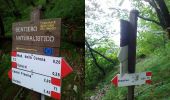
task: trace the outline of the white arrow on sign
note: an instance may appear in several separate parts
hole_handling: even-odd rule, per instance
[[[124,74],[121,78],[120,74],[118,74],[112,79],[112,83],[117,87],[117,86],[120,87],[126,86],[137,85],[141,85],[147,83],[147,84],[151,84],[152,81],[151,80],[152,72],[141,72],[143,73],[138,73],[128,74]]]
[[[60,99],[61,95],[60,92],[61,94],[61,79],[53,78],[47,76],[41,75],[34,73],[22,70],[16,68],[12,68],[12,72],[9,74],[12,74],[12,82],[16,84],[27,88],[42,94],[52,97],[56,99]]]
[[[41,55],[27,53],[17,52],[13,51],[11,54],[12,58],[12,67],[15,68],[22,69],[28,71],[34,72],[40,74],[46,75],[52,77],[59,78],[57,79],[63,78],[69,74],[73,71],[72,69],[62,57],[53,57]]]

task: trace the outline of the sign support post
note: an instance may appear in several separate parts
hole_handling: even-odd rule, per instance
[[[41,12],[40,8],[34,8],[34,9],[31,13],[31,22],[34,23],[38,22],[41,17]],[[45,100],[45,95],[41,94],[39,94],[40,96],[39,95],[40,99],[41,100]]]
[[[132,10],[130,13],[130,19],[129,17],[130,27],[131,25],[130,30],[129,38],[128,53],[128,73],[135,73],[136,57],[136,45],[137,29],[137,23],[138,13],[140,13],[136,10]],[[134,100],[134,90],[135,86],[128,86],[128,94],[127,96],[128,100]]]
[[[128,89],[127,100],[134,100],[134,91],[135,85],[150,84],[151,84],[152,81],[151,80],[152,72],[149,71],[145,72],[135,73],[136,57],[136,47],[137,29],[137,24],[138,12],[137,10],[133,10],[130,12],[130,16],[129,20],[131,21],[121,20],[120,19],[120,24],[121,28],[120,33],[120,51],[118,57],[119,62],[120,60],[120,74],[118,74],[110,81],[117,87],[129,86],[128,87]]]
[[[45,95],[41,94],[41,100],[45,100]]]
[[[63,57],[59,57],[60,44],[61,22],[61,18],[45,19],[41,19],[41,8],[36,8],[32,11],[31,16],[31,21],[17,22],[12,24],[13,38],[12,46],[11,59],[11,68],[9,72],[8,71],[8,75],[12,82],[13,83],[23,87],[24,87],[37,92],[30,92],[34,95],[35,95],[34,99],[41,100],[45,100],[45,96],[48,96],[56,99],[61,100],[61,95],[62,79],[71,73],[73,70]],[[36,83],[34,84],[31,83]]]

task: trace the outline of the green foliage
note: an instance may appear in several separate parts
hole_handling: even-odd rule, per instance
[[[96,85],[96,83],[97,85],[99,81],[104,77],[100,71],[96,66],[89,52],[90,51],[86,51],[85,64],[85,74],[86,92],[89,89],[94,89]],[[100,46],[93,49],[99,52],[103,55],[107,57],[108,58],[112,59],[112,63],[109,62],[105,59],[99,55],[94,53],[96,59],[100,67],[102,67],[106,73],[109,72],[110,72],[110,70],[114,68],[114,66],[118,64],[117,53],[118,50],[116,49],[111,49],[110,46],[106,45],[102,47]],[[114,48],[113,46],[112,48]]]
[[[48,7],[46,12],[45,15],[48,19],[48,17],[51,18],[60,17],[64,19],[66,18],[71,21],[78,21],[75,23],[78,23],[82,21],[82,17],[79,17],[84,15],[84,1],[82,0],[78,2],[76,1],[78,0],[63,0],[65,1],[61,0],[56,1],[58,2],[53,1],[52,3],[51,1],[51,5],[48,5],[51,7]]]
[[[123,88],[116,88],[112,85],[109,91],[107,91],[107,93],[103,98],[102,100],[124,100],[126,97],[127,89]]]
[[[95,65],[91,64],[92,60],[91,62],[92,59],[87,60],[89,59],[85,59],[86,66],[85,69],[85,88],[88,89],[94,89],[96,84],[97,84],[100,79],[101,75],[101,74],[97,68],[96,69]]]
[[[163,47],[165,44],[164,45],[165,41],[165,38],[164,40],[163,34],[156,34],[148,32],[141,32],[138,37],[137,46],[137,54],[139,55],[144,54],[145,55],[149,55],[151,53],[157,48]]]
[[[169,95],[170,89],[170,80],[169,76],[170,66],[169,68],[170,64],[169,60],[170,58],[170,52],[169,54],[170,48],[170,42],[165,45],[165,48],[157,48],[154,52],[150,53],[150,55],[146,58],[142,60],[138,63],[137,62],[136,68],[136,72],[139,72],[152,71],[152,84],[150,85],[144,84],[146,85],[135,86],[135,94],[138,94],[136,95],[135,96],[135,100],[149,100],[147,99],[154,100],[169,100],[170,94]],[[111,83],[111,88],[107,91],[105,95],[102,99],[103,100],[124,100],[124,99],[126,96],[127,92],[126,87],[118,88],[113,87]],[[112,76],[113,77],[115,75],[111,74],[110,75],[106,77],[108,77]]]
[[[144,20],[139,18],[138,23],[138,28],[137,49],[137,57],[147,56],[146,57],[145,59],[137,59],[138,62],[136,66],[136,72],[152,71],[153,75],[152,80],[153,81],[151,85],[147,85],[135,86],[135,94],[138,93],[135,96],[135,100],[169,100],[170,94],[169,95],[170,90],[169,85],[170,87],[170,80],[169,76],[170,68],[170,61],[169,63],[170,56],[170,52],[169,54],[170,48],[170,44],[167,40],[166,34],[165,31],[167,30],[163,30],[161,27],[154,23],[149,21]],[[154,9],[149,5],[148,0],[133,0],[133,2],[131,2],[139,12],[139,15],[149,19],[151,19],[159,22],[157,15]],[[104,87],[104,85],[108,85],[110,84],[110,80],[115,76],[118,69],[113,71],[112,67],[110,67],[108,63],[106,65],[106,61],[101,57],[97,57],[99,56],[95,55],[99,64],[100,65],[106,70],[104,71],[112,72],[112,74],[107,74],[107,77],[102,77],[101,81],[95,80],[94,85],[95,86],[95,82],[100,82],[96,87]],[[104,96],[105,97],[101,97],[102,100],[123,100],[126,98],[127,92],[126,87],[120,88],[115,88],[115,87],[111,85],[109,89]],[[105,45],[102,45],[97,48],[94,49],[98,51],[101,53],[110,57],[114,59],[114,56],[116,57],[116,55],[114,55],[110,56],[109,52],[106,52],[110,49],[103,46]],[[86,64],[86,68],[89,67],[94,70],[95,66],[90,59],[89,55]],[[170,5],[169,0],[165,0],[168,9],[170,9]],[[89,77],[98,77],[96,76],[90,76],[97,73],[88,73]],[[88,96],[96,94],[91,92],[89,92],[88,90]],[[87,72],[91,72],[88,69],[86,73],[87,75]],[[88,38],[90,42],[92,39]],[[120,11],[116,12],[114,13],[119,13]],[[124,15],[120,13],[120,15],[118,16]],[[85,78],[88,79],[88,77]]]

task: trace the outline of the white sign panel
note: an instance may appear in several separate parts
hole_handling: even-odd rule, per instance
[[[17,52],[16,56],[12,56],[12,67],[15,68],[21,69],[24,70],[29,71],[40,74],[47,75],[47,76],[54,77],[60,79],[61,77],[61,68],[62,58],[60,57],[53,57],[41,55],[32,54],[28,53],[25,53]]]
[[[116,86],[120,87],[125,86],[137,85],[141,85],[146,83],[150,84],[151,82],[151,77],[152,73],[150,72],[143,72],[141,73],[128,74],[124,74],[121,78],[120,74],[118,74],[112,79],[112,83]]]
[[[30,72],[22,70],[16,68],[12,68],[12,82],[16,84],[27,88],[40,93],[48,96],[53,97],[57,99],[60,99],[61,87],[61,83],[60,79],[54,78],[53,78],[46,76]]]

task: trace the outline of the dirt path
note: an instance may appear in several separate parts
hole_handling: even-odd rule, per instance
[[[91,96],[89,100],[102,100],[103,97],[110,88],[111,86],[111,84],[109,84],[105,85],[102,89],[96,89],[95,91],[95,95]]]

